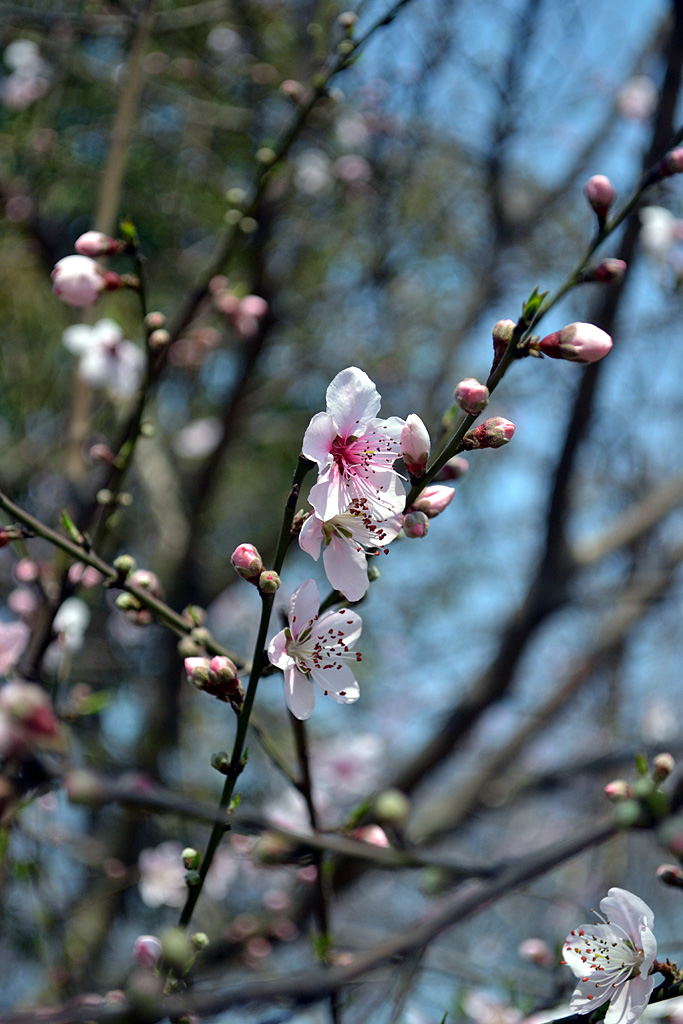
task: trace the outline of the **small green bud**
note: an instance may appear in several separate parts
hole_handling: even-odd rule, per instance
[[[191,936],[191,940],[196,950],[204,950],[209,946],[210,942],[209,937],[203,932],[196,932]]]
[[[211,755],[210,763],[213,768],[222,774],[227,775],[230,769],[230,757],[226,751],[219,751]]]
[[[371,562],[368,566],[367,573],[369,580],[373,582],[379,579],[381,574],[374,562]]]
[[[392,788],[379,792],[374,802],[374,816],[378,822],[388,824],[400,831],[404,831],[408,824],[411,811],[411,805],[409,799],[399,789]]]
[[[122,593],[117,596],[115,604],[118,609],[125,612],[134,610],[136,611],[140,610],[141,606],[138,600],[132,594],[126,593]]]
[[[126,554],[122,554],[115,559],[113,563],[114,568],[121,574],[126,576],[135,570],[137,564],[133,556]]]
[[[266,570],[260,573],[258,584],[260,591],[265,594],[272,594],[276,593],[280,586],[281,582],[279,575],[273,571],[269,570]]]
[[[190,871],[196,871],[199,867],[201,859],[200,853],[195,848],[187,847],[182,852],[181,856],[184,867]]]
[[[642,823],[644,819],[643,812],[640,804],[635,800],[627,799],[616,804],[614,812],[616,821],[619,826],[623,828],[629,828],[634,827]]]

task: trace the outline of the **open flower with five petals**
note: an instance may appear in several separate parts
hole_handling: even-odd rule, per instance
[[[382,400],[374,384],[365,372],[354,366],[339,372],[328,387],[326,411],[317,414],[312,418],[304,436],[302,449],[304,456],[319,464],[319,476],[309,495],[309,500],[320,518],[326,521],[346,511],[353,501],[363,501],[368,514],[376,520],[382,520],[404,510],[405,492],[402,478],[393,468],[394,463],[401,455],[401,434],[406,422],[398,417],[383,419],[377,417]]]
[[[650,974],[657,952],[657,943],[653,934],[654,916],[650,908],[638,897],[623,889],[612,887],[600,904],[599,923],[582,925],[570,933],[563,946],[564,961],[580,980],[572,996],[570,1006],[573,1011],[580,1014],[590,1013],[609,1000],[610,1004],[605,1015],[605,1024],[632,1024],[640,1018],[648,1003],[654,984],[654,977]]]
[[[362,630],[362,620],[358,614],[347,609],[326,612],[319,617],[320,596],[315,580],[309,579],[296,588],[289,602],[288,617],[289,625],[275,636],[268,646],[268,657],[272,664],[283,671],[286,703],[293,715],[300,720],[307,719],[312,712],[315,702],[314,682],[329,696],[338,703],[347,704],[355,702],[359,696],[358,684],[348,663],[361,661],[361,654],[351,650],[359,638]]]
[[[402,515],[394,515],[378,523],[367,513],[365,500],[355,500],[345,512],[323,521],[315,512],[306,519],[299,536],[299,546],[317,561],[323,545],[323,563],[329,583],[351,601],[358,601],[363,597],[369,586],[366,555],[383,548],[396,538],[402,526]]]

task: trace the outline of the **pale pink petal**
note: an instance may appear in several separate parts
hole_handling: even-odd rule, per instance
[[[323,554],[323,561],[326,575],[331,585],[340,592],[350,601],[359,601],[367,591],[369,584],[366,555],[361,547],[352,539],[347,540],[333,535]]]
[[[331,629],[344,643],[348,647],[353,646],[360,637],[362,630],[362,620],[360,615],[349,609],[343,608],[336,611],[327,611],[320,619],[316,625],[316,633],[323,635]]]
[[[322,540],[323,538],[323,527],[322,520],[313,514],[307,518],[302,527],[299,536],[299,545],[301,549],[307,553],[317,561],[319,559]]]
[[[625,982],[618,986],[611,999],[610,1004],[605,1015],[605,1024],[634,1024],[642,1015],[648,1003],[654,984],[654,977],[642,978],[638,976]]]
[[[316,619],[319,611],[320,597],[318,588],[314,580],[310,579],[303,582],[293,593],[289,603],[289,623],[292,634],[295,639]]]
[[[293,660],[287,653],[286,647],[287,639],[284,629],[272,639],[267,649],[268,657],[272,664],[283,670],[287,669],[293,664]],[[203,662],[205,659],[198,659]]]
[[[315,705],[315,690],[310,682],[296,667],[292,666],[285,670],[284,677],[284,694],[287,705],[292,714],[299,720],[305,720],[309,718]]]
[[[631,939],[640,939],[640,925],[642,918],[650,929],[654,927],[654,916],[651,910],[643,900],[626,890],[617,887],[613,887],[608,890],[608,895],[600,901],[600,909],[607,920],[623,929]]]
[[[311,489],[308,500],[320,518],[324,520],[330,519],[346,509],[352,499],[347,497],[342,478],[336,466],[332,465],[319,476],[317,483]]]
[[[12,669],[23,652],[28,642],[30,630],[25,623],[17,621],[9,623],[0,624],[0,675],[5,675]]]
[[[356,367],[349,367],[338,373],[329,386],[326,393],[327,411],[332,417],[339,433],[345,438],[350,435],[359,436],[365,432],[365,423],[377,416],[381,403],[381,399],[376,387],[367,374]]]
[[[381,429],[387,439],[397,451],[395,458],[401,457],[401,436],[407,422],[402,418],[397,416],[393,416],[385,419],[375,419],[368,424],[367,433],[372,429]]]
[[[351,670],[347,665],[339,663],[325,670],[321,668],[312,668],[311,677],[322,690],[325,695],[332,697],[337,703],[353,703],[359,698],[359,688]]]
[[[320,412],[313,416],[304,435],[302,446],[302,452],[305,457],[317,463],[321,471],[325,469],[330,459],[330,454],[332,443],[337,435],[338,431],[332,417],[326,413]]]

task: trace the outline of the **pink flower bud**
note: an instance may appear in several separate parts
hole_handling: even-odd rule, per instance
[[[255,295],[248,295],[243,298],[239,304],[239,309],[240,313],[247,317],[252,317],[258,319],[265,317],[268,312],[268,303],[262,297]]]
[[[622,801],[630,798],[632,794],[630,785],[624,780],[614,780],[604,787],[605,795],[614,802]]]
[[[453,488],[437,484],[426,487],[421,493],[415,502],[412,507],[412,511],[423,511],[428,518],[433,518],[440,514],[450,503],[455,492]]]
[[[435,479],[440,480],[447,480],[456,481],[466,474],[469,468],[469,464],[465,458],[461,456],[453,456],[441,469]]]
[[[52,271],[53,291],[60,299],[70,305],[77,307],[86,307],[96,302],[106,285],[105,276],[98,264],[88,257],[80,255],[72,255],[59,260]]]
[[[237,708],[242,704],[244,697],[243,689],[237,677],[237,669],[233,662],[227,656],[216,656],[210,660],[202,657],[189,657],[184,659],[184,666],[188,681],[198,689],[205,692],[219,700],[231,704]]]
[[[209,679],[210,667],[209,659],[202,657],[187,657],[184,661],[184,666],[188,681],[199,689],[203,689]]]
[[[658,754],[653,761],[653,778],[656,783],[660,783],[666,780],[672,773],[675,767],[675,761],[672,755],[668,752]]]
[[[660,163],[660,174],[664,177],[669,177],[683,172],[683,147],[678,147],[665,154]]]
[[[137,569],[129,576],[129,582],[140,589],[148,591],[153,597],[161,597],[162,591],[160,582],[156,574],[144,569]]]
[[[591,324],[577,322],[566,326],[561,330],[548,335],[537,343],[537,348],[544,354],[552,358],[587,363],[598,361],[609,353],[612,347],[612,339],[606,332]]]
[[[386,834],[382,828],[376,824],[369,824],[371,825],[361,826],[356,828],[349,833],[352,838],[383,848],[388,848],[390,844]]]
[[[683,872],[679,866],[671,864],[663,864],[658,867],[656,873],[657,878],[663,883],[669,886],[683,889]]]
[[[584,194],[589,203],[599,219],[604,220],[614,200],[616,193],[615,189],[609,178],[603,175],[593,175],[586,183],[584,187]]]
[[[487,387],[473,378],[467,378],[459,383],[455,389],[454,396],[457,403],[463,411],[471,415],[476,415],[482,411],[488,403],[489,399],[489,391]]]
[[[625,275],[627,269],[627,265],[625,261],[614,258],[605,258],[596,266],[586,271],[582,278],[586,282],[614,283],[622,281]]]
[[[427,535],[429,524],[429,520],[424,512],[418,511],[406,513],[403,518],[403,529],[404,533],[407,538],[421,538]]]
[[[400,443],[402,456],[407,471],[412,479],[417,480],[421,479],[424,475],[430,452],[430,439],[428,431],[420,417],[416,414],[410,414],[407,418],[401,432]]]
[[[467,432],[463,441],[463,445],[466,450],[489,448],[498,448],[508,443],[513,437],[516,427],[512,422],[502,417],[494,417]]]
[[[497,353],[500,348],[504,350],[512,339],[514,330],[516,325],[515,322],[509,319],[497,321],[492,330],[492,334],[494,345],[494,349]]]
[[[279,575],[271,570],[265,570],[259,575],[258,586],[262,594],[272,594],[276,593],[280,586],[281,582]]]
[[[518,954],[521,959],[543,967],[550,968],[555,967],[557,963],[557,958],[548,945],[541,938],[529,938],[520,943],[517,950]]]
[[[134,945],[134,959],[137,966],[144,968],[152,969],[160,964],[163,955],[162,948],[162,944],[156,936],[148,935],[142,935],[137,938]]]
[[[234,663],[226,656],[222,656],[218,655],[213,657],[209,664],[210,672],[214,673],[218,679],[229,683],[237,677],[237,669]],[[196,659],[187,659],[191,661]]]
[[[260,554],[254,546],[247,543],[239,545],[234,551],[231,557],[232,564],[236,572],[243,578],[251,581],[257,584],[257,579],[263,571],[263,564]]]
[[[94,258],[107,255],[112,255],[121,251],[122,243],[99,231],[88,231],[79,237],[75,244],[76,251],[81,255]]]

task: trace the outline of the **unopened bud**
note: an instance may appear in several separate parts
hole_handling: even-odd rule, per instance
[[[467,450],[487,448],[498,448],[508,443],[514,435],[516,427],[512,422],[502,417],[493,417],[478,426],[467,432],[463,440],[463,447]]]
[[[125,247],[125,243],[112,238],[104,233],[97,231],[88,231],[79,237],[76,241],[74,246],[76,250],[80,255],[93,258],[115,254],[121,251]]]
[[[615,820],[620,827],[625,828],[630,828],[642,824],[644,820],[643,810],[639,802],[633,799],[627,799],[616,803],[614,810]]]
[[[161,586],[158,577],[153,573],[147,570],[138,569],[133,572],[129,579],[130,584],[148,592],[155,597],[161,597]]]
[[[536,343],[535,347],[550,358],[561,359],[583,363],[591,363],[599,360],[608,354],[612,347],[612,339],[606,332],[594,325],[587,323],[576,322],[566,326],[561,330],[548,335]]]
[[[100,462],[111,466],[114,463],[115,457],[112,450],[108,445],[101,443],[95,443],[90,448],[88,452],[88,456],[91,462]]]
[[[196,871],[199,867],[201,860],[201,854],[195,848],[187,847],[182,852],[181,857],[184,867],[188,870]]]
[[[281,584],[280,578],[278,574],[271,570],[265,570],[259,575],[258,586],[262,594],[273,594],[277,592]]]
[[[437,480],[448,480],[455,481],[459,479],[467,473],[469,466],[468,460],[461,456],[454,456],[445,463],[435,478]]]
[[[263,571],[263,565],[260,554],[252,544],[245,543],[239,545],[234,551],[231,557],[231,561],[235,570],[241,577],[257,584],[257,580]]]
[[[201,951],[209,947],[210,941],[206,933],[202,932],[196,932],[191,937],[192,944],[197,951]]]
[[[600,221],[604,221],[613,202],[616,195],[615,188],[609,179],[604,175],[593,175],[586,183],[584,187],[584,195]]]
[[[409,822],[411,807],[408,797],[398,789],[390,788],[379,793],[374,801],[373,808],[374,816],[378,822],[390,825],[401,832],[405,831]]]
[[[341,27],[348,29],[352,28],[356,23],[358,19],[358,15],[352,11],[345,11],[340,14],[337,19],[338,22]]]
[[[450,503],[455,492],[453,488],[438,484],[426,486],[412,506],[412,511],[421,511],[429,518],[433,518],[439,515]]]
[[[166,317],[162,312],[156,311],[148,313],[144,320],[145,326],[149,332],[165,327],[166,322]]]
[[[209,630],[202,626],[197,626],[191,630],[190,637],[196,644],[206,647],[212,640],[211,634]]]
[[[517,949],[517,953],[521,959],[539,966],[550,968],[556,967],[557,962],[557,958],[554,953],[547,944],[541,938],[530,938],[521,942]]]
[[[497,321],[492,330],[493,345],[494,351],[494,360],[493,365],[495,368],[502,358],[509,344],[512,340],[516,325],[514,321],[508,319]]]
[[[473,378],[467,378],[459,383],[456,388],[454,394],[455,399],[460,408],[469,415],[476,415],[482,411],[488,403],[489,399],[489,391],[487,387]]]
[[[617,802],[631,798],[632,794],[630,785],[624,780],[614,780],[604,787],[605,795],[612,801]]]
[[[230,757],[226,751],[220,751],[211,755],[210,762],[211,766],[220,773],[226,775],[230,772]]]
[[[625,261],[615,258],[605,258],[594,267],[587,270],[583,273],[582,278],[583,282],[616,283],[620,282],[624,279],[627,268],[627,265]]]
[[[670,864],[663,864],[658,867],[656,873],[657,878],[664,884],[676,888],[683,889],[683,872],[680,867]]]
[[[130,555],[124,554],[119,556],[114,560],[113,565],[117,572],[125,576],[136,570],[136,560]]]
[[[653,761],[653,779],[656,783],[660,783],[666,780],[672,773],[675,767],[675,761],[673,757],[669,752],[658,754]]]
[[[117,596],[115,604],[118,609],[124,612],[135,611],[139,611],[141,607],[140,603],[134,595],[127,593],[122,593]]]
[[[156,936],[148,935],[141,935],[136,940],[134,946],[134,959],[136,964],[140,967],[152,969],[160,964],[162,957],[162,946],[160,941]]]
[[[423,479],[430,452],[430,438],[426,427],[420,417],[413,413],[408,416],[402,429],[400,440],[401,452],[406,469],[412,479],[416,480]]]
[[[158,351],[166,347],[171,342],[171,336],[168,330],[164,329],[156,329],[150,333],[148,341],[151,349],[155,351]]]
[[[660,173],[662,177],[669,177],[683,172],[683,148],[678,147],[665,154],[660,163]]]
[[[423,511],[413,511],[404,515],[402,524],[404,533],[407,538],[421,538],[427,535],[429,527],[429,520]]]

